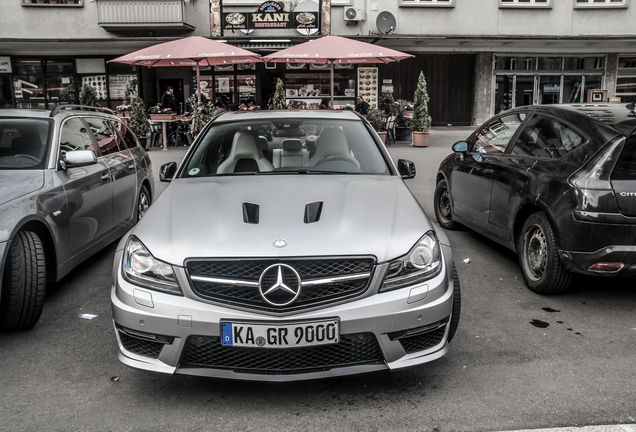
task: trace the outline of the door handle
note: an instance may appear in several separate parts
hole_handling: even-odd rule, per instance
[[[107,181],[111,178],[110,177],[109,173],[105,172],[103,172],[101,176],[101,180],[103,181]]]
[[[492,169],[484,169],[483,172],[484,174],[489,175],[493,174],[494,172],[494,170]]]

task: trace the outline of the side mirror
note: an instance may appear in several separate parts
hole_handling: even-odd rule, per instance
[[[413,179],[416,175],[416,169],[415,165],[412,161],[403,159],[399,159],[397,164],[398,166],[398,170],[400,174],[403,179]]]
[[[468,150],[468,143],[464,141],[460,141],[453,144],[452,149],[455,152],[467,152]]]
[[[177,163],[175,162],[168,162],[170,163],[163,164],[160,168],[159,176],[161,182],[170,182],[171,180],[174,176],[176,172],[177,168]]]
[[[65,164],[68,165],[79,167],[91,165],[97,163],[97,158],[95,153],[91,150],[76,150],[72,151],[68,151],[65,153],[64,160]]]

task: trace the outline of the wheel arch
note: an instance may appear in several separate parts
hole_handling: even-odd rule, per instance
[[[44,249],[47,269],[47,283],[54,283],[57,279],[57,252],[51,231],[46,223],[38,219],[32,219],[27,221],[17,228],[12,235],[10,241],[14,241],[13,240],[19,231],[31,231],[37,234],[41,241]]]
[[[531,214],[538,212],[542,212],[547,218],[554,232],[558,244],[560,244],[560,232],[549,208],[543,201],[536,199],[534,200],[525,202],[520,208],[516,215],[514,224],[513,241],[515,249],[519,254],[518,245],[518,239],[525,222]]]

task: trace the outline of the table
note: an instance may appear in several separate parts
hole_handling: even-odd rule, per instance
[[[164,151],[168,150],[168,143],[167,130],[166,123],[185,123],[189,122],[190,118],[178,115],[176,119],[168,120],[151,120],[150,123],[161,123],[162,127],[162,133],[163,149]]]

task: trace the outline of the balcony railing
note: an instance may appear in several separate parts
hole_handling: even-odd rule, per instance
[[[97,0],[99,25],[106,29],[157,28],[172,28],[195,29],[195,10],[192,0]]]

